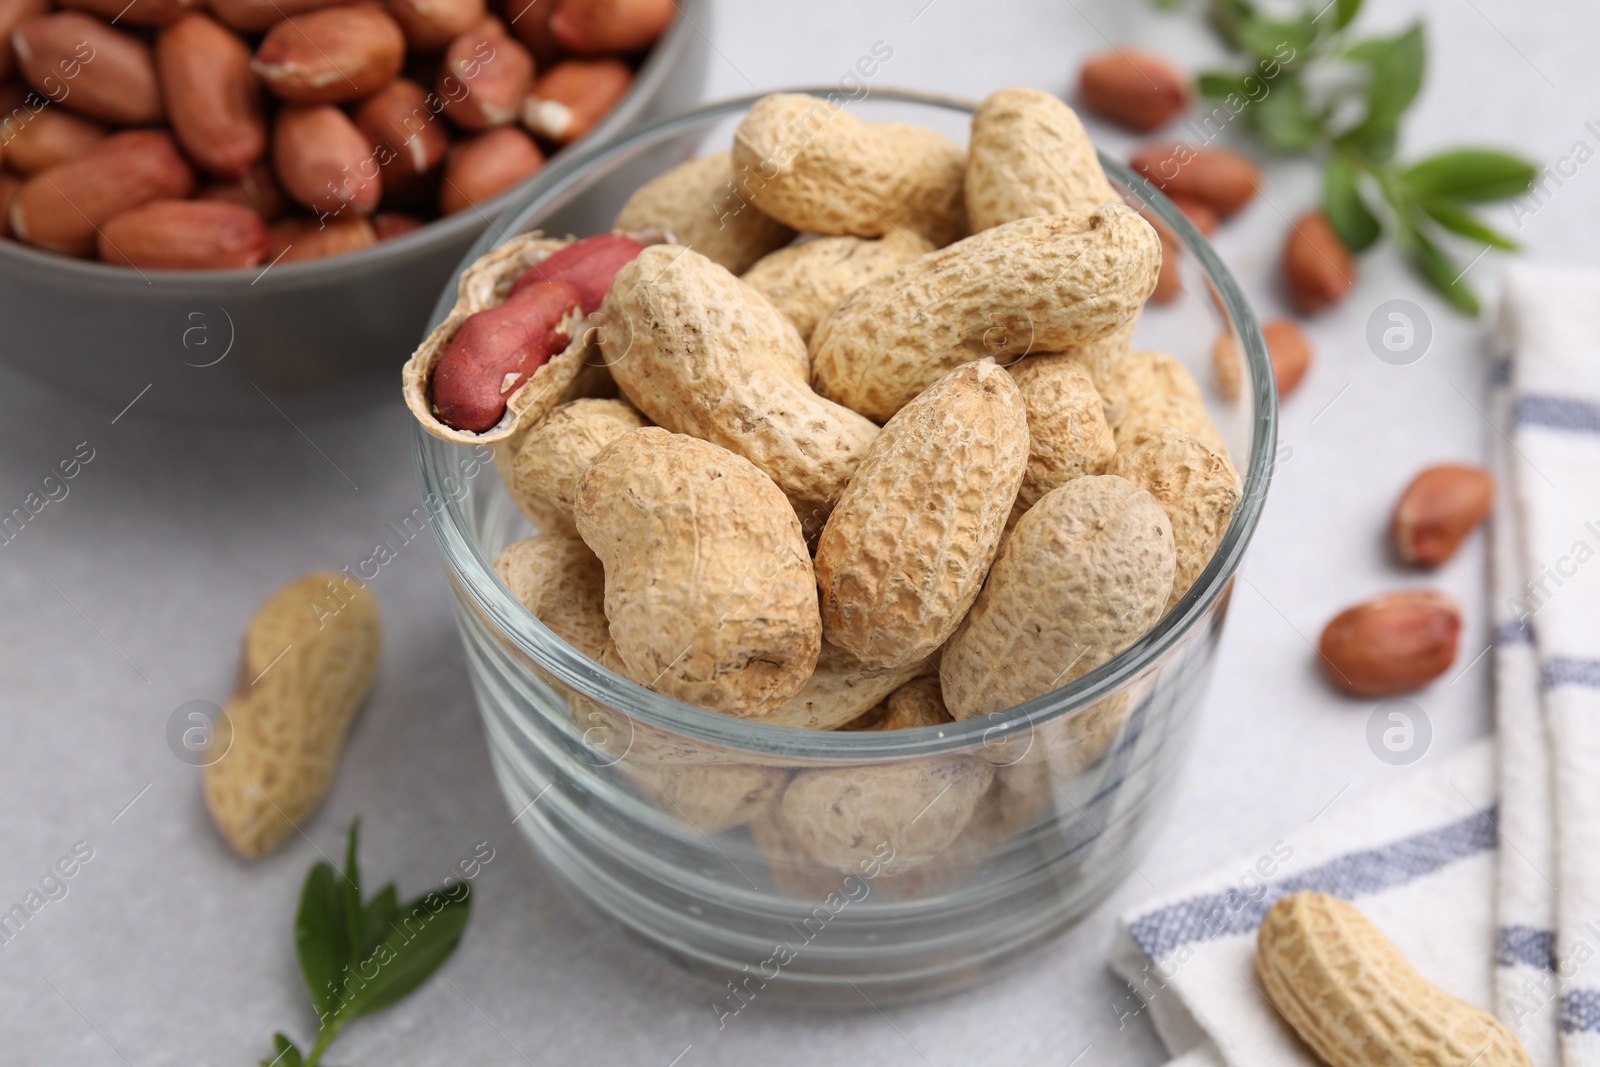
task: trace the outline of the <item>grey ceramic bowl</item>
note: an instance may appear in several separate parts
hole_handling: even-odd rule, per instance
[[[436,298],[475,239],[523,193],[520,186],[481,206],[356,253],[261,270],[202,272],[141,272],[42,252],[8,239],[0,242],[0,359],[37,378],[117,411],[188,420],[227,421],[319,417],[394,398],[399,368],[423,334]],[[709,0],[677,0],[678,15],[646,60],[628,94],[585,140],[604,142],[645,116],[682,110],[701,94],[707,52]]]

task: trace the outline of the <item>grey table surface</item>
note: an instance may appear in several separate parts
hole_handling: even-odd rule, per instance
[[[492,849],[465,944],[437,979],[385,1016],[352,1026],[335,1048],[335,1063],[797,1064],[1160,1063],[1164,1050],[1103,964],[1114,914],[1152,892],[1204,872],[1348,794],[1409,772],[1376,760],[1364,739],[1371,704],[1335,697],[1318,679],[1308,643],[1342,604],[1411,580],[1388,560],[1381,537],[1389,505],[1413,470],[1433,460],[1480,458],[1493,428],[1482,413],[1488,358],[1482,326],[1449,313],[1381,250],[1363,260],[1361,286],[1345,304],[1309,327],[1319,358],[1283,416],[1279,474],[1234,601],[1203,723],[1162,837],[1109,901],[1029,964],[988,986],[928,1005],[822,1016],[752,1008],[719,1032],[709,1006],[651,958],[618,944],[564,898],[530,855],[494,784],[431,538],[400,544],[388,526],[415,506],[408,420],[397,401],[324,423],[174,426],[86,406],[0,368],[0,508],[20,504],[60,460],[93,450],[65,498],[51,502],[0,553],[0,813],[0,905],[22,900],[60,856],[86,841],[94,856],[0,953],[0,1062],[135,1065],[254,1062],[276,1028],[304,1037],[315,1024],[298,983],[289,929],[301,877],[320,852],[335,853],[350,818],[363,815],[366,875],[420,891],[487,842]],[[366,560],[380,541],[398,548],[372,584],[388,630],[380,676],[324,807],[280,853],[251,864],[234,857],[208,825],[196,772],[170,753],[164,735],[171,711],[189,699],[221,700],[233,682],[241,625],[261,599],[294,573]],[[718,3],[711,23],[707,97],[835,79],[880,40],[894,51],[874,81],[975,97],[1006,83],[1067,90],[1080,57],[1111,42],[1142,42],[1197,66],[1217,55],[1194,19],[1115,0],[895,0],[871,5],[819,0],[801,5]],[[1523,5],[1511,0],[1373,1],[1363,19],[1380,28],[1427,16],[1432,60],[1425,91],[1404,132],[1407,152],[1471,140],[1509,144],[1552,166],[1569,157],[1543,206],[1494,210],[1543,261],[1593,263],[1600,224],[1600,170],[1572,161],[1600,145],[1600,72],[1586,46],[1600,39],[1600,7],[1578,3]],[[1483,537],[1429,581],[1461,597],[1469,616],[1457,669],[1416,698],[1433,726],[1431,759],[1489,731]],[[1314,202],[1319,184],[1308,164],[1271,163],[1266,190],[1217,241],[1265,316],[1282,312],[1272,273],[1286,218]],[[1407,367],[1376,360],[1363,338],[1375,307],[1397,297],[1420,304],[1435,331],[1429,354]],[[1491,293],[1501,260],[1488,255],[1469,274]],[[1130,139],[1096,126],[1105,146],[1125,151]]]

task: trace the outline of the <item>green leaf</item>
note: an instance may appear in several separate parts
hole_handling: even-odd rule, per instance
[[[1320,121],[1311,109],[1303,82],[1293,73],[1283,73],[1273,86],[1270,92],[1247,110],[1246,114],[1253,128],[1271,148],[1284,152],[1302,152],[1318,143],[1322,136]]]
[[[1329,160],[1324,172],[1323,203],[1324,214],[1343,244],[1354,253],[1365,252],[1381,235],[1381,224],[1361,196],[1357,173],[1343,157],[1335,156]]]
[[[382,888],[366,905],[363,916],[363,925],[366,937],[361,953],[363,961],[370,956],[389,933],[389,924],[398,909],[397,890],[393,882]]]
[[[1333,27],[1335,31],[1344,29],[1351,24],[1361,9],[1362,0],[1336,0],[1334,7],[1334,14]]]
[[[313,1003],[320,1016],[334,1012],[339,1004],[338,985],[341,972],[350,958],[349,944],[342,907],[333,869],[327,862],[320,862],[311,869],[305,882],[295,925],[295,944],[302,975]]]
[[[471,893],[470,888],[458,899],[453,899],[437,890],[402,906],[396,918],[396,925],[368,960],[357,971],[356,991],[340,1013],[347,1020],[377,1012],[391,1005],[417,988],[447,960],[459,943],[470,914]],[[429,908],[430,900],[438,909]]]
[[[1213,29],[1224,43],[1237,49],[1240,26],[1245,22],[1255,19],[1254,5],[1247,0],[1211,0],[1208,12],[1208,19]]]
[[[348,946],[347,959],[352,964],[364,959],[367,936],[364,930],[360,874],[357,853],[360,819],[352,820],[348,834],[345,864],[338,886],[341,907],[343,914]]]
[[[1470,202],[1484,202],[1508,199],[1524,194],[1531,188],[1538,174],[1537,166],[1520,158],[1494,150],[1473,148],[1447,151],[1416,163],[1402,172],[1401,178],[1418,197],[1441,197]]]
[[[1340,143],[1373,161],[1386,161],[1394,155],[1400,118],[1415,99],[1421,86],[1425,67],[1425,46],[1420,22],[1396,37],[1365,39],[1347,50],[1345,57],[1367,67],[1369,72],[1365,90],[1366,114],[1362,122],[1341,136]]]
[[[1411,220],[1400,226],[1396,241],[1408,254],[1409,261],[1418,275],[1457,310],[1475,317],[1479,312],[1479,303],[1474,293],[1464,282],[1463,273],[1416,225],[1416,220]]]
[[[1198,74],[1196,78],[1196,86],[1201,95],[1211,98],[1224,98],[1231,94],[1237,93],[1241,96],[1246,96],[1245,76],[1234,73],[1219,71],[1209,71]]]
[[[1258,59],[1276,59],[1279,63],[1288,66],[1308,58],[1316,35],[1316,27],[1308,15],[1296,20],[1278,20],[1262,18],[1252,18],[1241,21],[1238,28],[1237,45]]]
[[[1518,246],[1515,241],[1484,224],[1458,202],[1440,199],[1423,198],[1418,201],[1421,208],[1436,222],[1446,230],[1493,247],[1511,251],[1517,250]]]
[[[279,1032],[274,1034],[274,1057],[270,1059],[263,1059],[259,1061],[261,1067],[303,1067],[304,1062],[300,1052],[290,1039],[284,1033]]]

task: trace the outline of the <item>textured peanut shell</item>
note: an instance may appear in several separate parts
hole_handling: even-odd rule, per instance
[[[742,273],[761,257],[791,242],[795,231],[764,214],[735,185],[730,153],[725,151],[684,162],[640,187],[631,195],[616,218],[615,229],[625,231],[653,228],[666,232],[674,243],[691,248],[736,274]]]
[[[650,426],[624,435],[600,452],[579,481],[574,513],[580,534],[605,567],[605,611],[617,652],[632,678],[656,691],[725,714],[755,718],[781,706],[801,688],[816,665],[821,639],[814,573],[795,514],[775,484],[749,461],[703,441]]]
[[[1227,447],[1206,408],[1197,383],[1185,367],[1171,355],[1154,350],[1132,350],[1117,356],[1103,354],[1083,361],[1104,403],[1106,418],[1119,445],[1147,430],[1171,428],[1190,434],[1226,457]]]
[[[1098,341],[1134,320],[1154,285],[1160,259],[1160,242],[1147,222],[1120,204],[1107,204],[1088,214],[1028,218],[997,226],[925,256],[858,289],[818,325],[810,343],[813,383],[819,393],[880,422],[955,366],[991,355],[1004,365],[1030,352],[1053,352]]]
[[[718,833],[750,822],[776,803],[788,779],[788,772],[776,768],[737,764],[677,764],[625,761],[618,765],[634,785],[663,810],[704,834]]]
[[[516,451],[529,428],[525,427],[511,436],[491,444],[494,468],[508,494],[524,517],[542,534],[577,537],[576,527],[571,518],[553,503],[540,496],[518,491],[514,485],[516,477],[513,467]]]
[[[862,875],[878,870],[869,859],[865,868],[859,866],[851,872],[841,872],[821,865],[808,854],[795,831],[784,819],[779,805],[774,805],[748,823],[749,831],[774,883],[785,892],[797,899],[810,902],[823,902],[831,894],[843,895],[849,889],[859,898]]]
[[[827,235],[882,236],[898,229],[923,235],[937,245],[946,244],[968,233],[962,190],[967,155],[959,145],[933,130],[896,123],[868,123],[822,99],[800,94],[771,94],[753,105],[735,131],[732,153],[735,182],[763,212],[799,231]]]
[[[1018,498],[1019,505],[1030,508],[1044,493],[1076,477],[1105,473],[1117,446],[1105,416],[1103,402],[1087,371],[1070,356],[1045,355],[1028,358],[1010,368],[1027,410],[1030,451]]]
[[[559,401],[592,354],[592,331],[586,328],[581,311],[575,307],[563,330],[573,341],[563,350],[553,355],[507,398],[506,410],[499,423],[480,434],[446,426],[434,413],[429,390],[433,371],[464,322],[475,313],[504,303],[515,280],[528,267],[570,244],[572,239],[550,239],[537,232],[518,236],[480,258],[460,275],[456,304],[447,318],[429,333],[404,366],[402,374],[403,396],[415,419],[431,436],[454,443],[473,444],[502,442],[545,416]]]
[[[1256,966],[1266,997],[1313,1051],[1332,1067],[1531,1067],[1531,1059],[1511,1032],[1490,1014],[1444,992],[1419,975],[1393,944],[1352,905],[1323,893],[1301,891],[1282,897],[1268,910],[1257,935]]]
[[[920,257],[934,248],[927,239],[898,229],[876,240],[847,236],[821,237],[771,252],[742,273],[743,279],[757,289],[795,325],[803,340],[808,340],[819,322],[840,302],[864,284]]]
[[[541,498],[570,520],[578,480],[593,458],[607,445],[624,434],[647,425],[646,420],[627,402],[615,399],[579,399],[560,404],[518,439],[505,488],[520,505],[525,497]]]
[[[1242,493],[1241,479],[1226,456],[1191,435],[1173,428],[1140,432],[1120,445],[1108,471],[1149,492],[1168,515],[1172,528],[1177,559],[1173,588],[1167,605],[1169,609],[1181,599],[1209,563],[1228,526]]]
[[[882,865],[887,873],[902,873],[928,862],[945,850],[972,818],[978,802],[993,780],[993,768],[983,761],[963,756],[892,764],[798,772],[785,791],[780,804],[782,815],[806,853],[823,865],[841,871],[858,871],[862,863],[878,855],[879,845],[888,845],[894,855]]]
[[[974,111],[964,191],[967,214],[974,232],[1030,216],[1084,213],[1119,197],[1102,172],[1094,146],[1075,112],[1058,98],[1039,90],[1019,87],[999,90],[986,97]]]
[[[258,857],[274,850],[317,808],[329,788],[350,725],[373,683],[382,633],[375,602],[367,591],[345,575],[316,571],[296,579],[275,592],[254,614],[244,634],[244,652],[236,686],[214,728],[207,753],[223,753],[203,769],[203,791],[215,825],[233,848],[245,857]]]
[[[932,654],[954,631],[977,596],[994,557],[1028,460],[1029,437],[1026,412],[1018,389],[1008,373],[987,359],[958,367],[905,406],[886,424],[838,501],[818,541],[815,564],[821,596],[823,630],[828,639],[872,666],[890,667],[911,664]]]
[[[1104,663],[1142,636],[1160,618],[1170,593],[1176,558],[1169,519],[1149,493],[1116,476],[1102,475],[1077,478],[1046,494],[1020,519],[1002,547],[981,595],[946,647],[941,662],[941,683],[949,712],[960,720],[1000,710],[1055,690]]]
[[[809,532],[818,529],[878,432],[872,421],[814,394],[805,380],[805,349],[793,325],[755,289],[700,254],[677,246],[657,245],[646,249],[618,273],[603,303],[605,355],[618,385],[638,409],[659,426],[713,443],[750,460],[783,489]]]
[[[802,688],[781,707],[760,718],[766,724],[825,730],[838,728],[857,719],[879,704],[898,687],[917,675],[933,669],[933,664],[927,659],[898,667],[878,668],[867,666],[853,655],[824,639],[815,670]]]
[[[513,543],[500,554],[494,565],[495,573],[530,613],[564,641],[589,658],[598,661],[611,639],[604,610],[604,572],[600,561],[581,539],[556,535],[540,535]]]
[[[885,716],[862,729],[874,731],[883,731],[943,725],[954,721],[944,704],[938,675],[926,675],[904,685],[891,694],[886,703]]]

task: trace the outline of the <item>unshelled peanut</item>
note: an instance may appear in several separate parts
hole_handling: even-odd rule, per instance
[[[858,289],[818,325],[810,344],[815,385],[821,394],[872,418],[884,420],[956,365],[991,355],[1006,364],[1030,352],[1052,352],[1102,339],[1132,321],[1153,289],[1160,261],[1160,242],[1149,224],[1121,204],[1106,204],[1087,214],[1031,217],[999,225],[923,257]]]
[[[211,734],[204,773],[204,794],[216,826],[233,848],[246,857],[259,857],[277,848],[315,810],[328,790],[348,730],[375,677],[380,641],[380,625],[375,603],[367,591],[347,575],[312,572],[282,587],[257,610],[244,633],[244,653],[237,684]]]
[[[529,613],[578,651],[598,662],[611,642],[604,610],[604,572],[599,560],[580,538],[544,534],[516,542],[504,549],[493,566],[497,575]]]
[[[1102,171],[1093,145],[1073,109],[1050,94],[1024,87],[999,90],[984,99],[974,113],[964,189],[966,210],[974,232],[1017,219],[1039,215],[1084,214],[1119,198]]]
[[[511,462],[507,489],[520,505],[527,496],[544,500],[569,520],[573,517],[578,481],[591,462],[605,447],[628,432],[648,425],[645,419],[624,400],[585,398],[559,405],[526,432],[516,447]]]
[[[613,224],[618,231],[632,232],[653,228],[661,231],[677,244],[689,247],[736,274],[742,274],[760,258],[788,244],[796,232],[760,211],[737,183],[729,152],[724,151],[686,161],[642,186],[629,197]]]
[[[1076,477],[1105,473],[1117,446],[1105,414],[1103,401],[1084,367],[1069,355],[1041,355],[1025,359],[1010,368],[1026,408],[1030,443],[1029,458],[1017,501],[1022,508],[1030,507],[1047,492]]]
[[[876,240],[846,236],[816,238],[766,254],[742,274],[743,279],[757,289],[793,322],[803,339],[808,342],[818,323],[839,303],[864,284],[914,260],[933,249],[931,242],[915,235],[897,231]]]
[[[1201,440],[1174,428],[1165,428],[1138,433],[1120,444],[1107,472],[1149,492],[1170,519],[1175,549],[1175,578],[1166,609],[1172,608],[1186,594],[1213,557],[1241,497],[1242,481],[1226,456],[1206,446]]]

